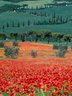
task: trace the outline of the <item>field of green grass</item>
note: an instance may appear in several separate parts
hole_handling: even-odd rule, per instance
[[[0,16],[0,32],[3,32],[2,26],[4,25],[5,26],[4,31],[5,33],[16,32],[25,32],[31,30],[41,31],[44,30],[48,30],[52,32],[57,32],[66,33],[70,33],[71,35],[72,31],[72,26],[71,28],[72,22],[66,23],[68,24],[54,25],[33,25],[33,22],[38,20],[42,20],[41,21],[45,19],[46,21],[48,17],[44,17],[31,15],[28,13],[21,12],[17,13],[18,12],[12,12],[14,11],[10,12],[9,11],[7,12],[1,13]],[[14,22],[15,26],[17,26],[18,22],[20,23],[20,27],[19,28],[17,27],[12,27],[12,23]],[[29,27],[27,24],[28,20],[30,20],[30,24],[31,23]],[[7,29],[6,24],[9,23],[10,27],[8,27]],[[22,25],[24,21],[25,24],[24,28]]]
[[[29,1],[25,1],[19,0],[21,1],[17,3],[13,2],[15,3],[11,2],[0,0],[0,6],[4,5],[5,4],[18,4],[19,5],[28,4],[30,7],[32,4],[33,8],[36,4],[43,5],[45,3],[50,3],[54,0],[37,0]]]
[[[36,0],[38,1],[24,1],[16,3],[19,5],[27,4],[30,6],[28,7],[33,7],[33,8],[37,6],[38,4],[38,6],[42,6],[47,3],[50,3],[54,0],[38,0],[40,1]]]
[[[69,33],[72,34],[72,28],[71,24],[72,26],[72,21],[69,22],[65,24],[55,25],[33,25],[34,21],[37,22],[35,21],[41,20],[39,21],[44,21],[44,20],[48,21],[48,18],[54,14],[54,11],[58,17],[59,14],[59,16],[63,16],[64,17],[68,16],[68,18],[72,18],[72,6],[65,7],[65,6],[63,7],[62,7],[54,8],[56,7],[43,9],[37,10],[24,10],[20,12],[14,11],[8,11],[0,13],[0,32],[3,32],[9,34],[7,33],[14,32],[26,32],[31,30],[42,31],[47,30],[52,32],[56,32],[67,33],[65,34]],[[34,6],[38,4],[44,4],[44,2],[47,2],[47,0],[45,1],[25,1],[17,3],[13,3],[5,1],[0,0],[2,1],[0,1],[0,6],[2,6],[6,4],[14,4],[21,5],[25,3],[29,4],[29,6]],[[30,14],[32,12],[37,12],[37,14],[45,14],[45,12],[47,16],[42,16],[38,15]],[[16,27],[19,21],[20,25],[19,29],[18,27]],[[29,27],[27,24],[29,19],[30,23]],[[12,27],[12,24],[14,21],[15,27]],[[9,23],[9,27],[7,29],[6,24]],[[23,22],[25,23],[25,26],[22,26]],[[49,3],[51,1],[49,0],[48,0]],[[4,29],[3,31],[3,27],[4,25]]]

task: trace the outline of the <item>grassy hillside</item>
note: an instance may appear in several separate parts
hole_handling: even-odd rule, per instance
[[[40,1],[42,0],[31,0],[33,1],[29,0],[31,1],[27,0],[1,0],[0,3],[0,13],[3,12],[10,11],[11,10],[12,11],[17,8],[17,7],[22,6],[25,4],[27,4],[30,8],[34,7],[32,8],[36,8],[37,4],[38,6],[42,6],[46,3],[44,2],[48,3],[52,2],[52,0],[48,0],[42,1],[44,0]]]
[[[61,25],[63,24],[59,25],[33,25],[33,22],[36,21],[40,20],[44,20],[44,17],[37,16],[31,15],[28,13],[18,12],[20,13],[14,12],[3,12],[5,13],[1,13],[0,16],[0,32],[3,32],[2,26],[4,25],[5,26],[4,31],[4,32],[8,34],[8,33],[13,32],[21,32],[19,33],[24,32],[26,32],[30,30],[35,30],[39,31],[43,30],[41,31],[46,30],[50,30],[52,32],[56,32],[67,33],[71,33],[72,35],[72,25],[71,27],[72,23],[72,22],[70,22],[67,24]],[[20,27],[18,27],[20,28],[16,27],[18,23],[19,22],[20,23]],[[31,22],[29,26],[28,25],[27,21],[28,22],[29,19],[30,21]],[[12,27],[13,21],[15,26],[15,27]],[[8,28],[6,27],[8,22],[9,26]],[[23,28],[23,21],[25,24]],[[47,21],[48,16],[47,18],[45,18]],[[64,13],[67,14],[69,13]],[[71,14],[71,11],[70,12]]]
[[[37,0],[3,0],[4,1],[14,2],[17,3],[17,2],[21,2],[21,1],[37,1]],[[39,1],[39,0],[38,1]]]
[[[4,0],[2,1],[14,2],[15,3],[25,1],[40,1],[49,2],[53,0]]]
[[[52,0],[55,1],[67,1],[72,2],[72,0]]]
[[[71,33],[72,35],[72,23],[71,21],[66,24],[52,25],[34,25],[34,21],[35,22],[37,21],[38,23],[38,20],[43,22],[44,20],[47,21],[48,21],[49,17],[51,17],[52,16],[54,12],[56,12],[56,16],[63,16],[63,18],[67,16],[69,17],[67,18],[72,18],[71,15],[72,17],[72,6],[70,6],[64,7],[66,6],[55,8],[56,7],[51,8],[47,8],[39,10],[19,10],[21,11],[17,10],[15,12],[15,8],[16,8],[21,5],[22,6],[24,4],[28,4],[30,6],[34,6],[34,8],[37,4],[39,5],[40,3],[40,8],[42,4],[45,4],[45,2],[50,2],[53,0],[49,1],[51,0],[39,1],[41,0],[35,1],[27,1],[19,0],[22,2],[16,2],[18,3],[12,2],[8,2],[8,0],[3,1],[1,0],[0,3],[0,32],[10,33],[11,32],[25,32],[31,30],[39,30],[37,31],[49,30],[53,32],[60,32]],[[18,21],[20,23],[20,27],[18,27],[20,28],[16,27],[18,25]],[[13,21],[15,26],[14,28],[13,26],[12,28]],[[28,25],[28,20],[30,21],[30,25]],[[9,24],[9,27],[7,27],[7,24]],[[23,24],[23,23],[25,23],[24,27]]]
[[[11,2],[5,1],[0,1],[0,7],[5,5],[6,4],[11,4]]]
[[[27,1],[23,1],[16,3],[19,5],[28,4],[30,6],[28,7],[33,7],[33,8],[38,5],[39,6],[43,6],[45,4],[50,3],[54,0],[37,0],[29,1],[25,0]]]

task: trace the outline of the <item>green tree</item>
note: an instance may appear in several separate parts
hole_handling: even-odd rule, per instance
[[[64,35],[64,41],[68,42],[66,43],[71,42],[71,35]]]
[[[2,40],[6,40],[6,36],[7,37],[5,33],[0,33],[0,39]]]
[[[28,26],[30,26],[30,20],[28,20]]]
[[[9,23],[7,23],[6,25],[7,29],[9,27]]]
[[[18,33],[10,33],[10,38],[14,38],[16,41],[18,37]]]
[[[54,40],[54,42],[61,42],[61,41],[63,38],[64,34],[58,33],[52,33],[52,37]]]
[[[23,26],[24,28],[25,24],[23,21]]]
[[[28,8],[28,4],[23,4],[23,8]]]
[[[3,24],[2,28],[4,33],[5,26]]]
[[[52,36],[52,33],[47,31],[45,33],[45,38],[47,38],[48,43],[49,43]]]
[[[20,23],[18,21],[17,27],[19,28],[20,27]]]

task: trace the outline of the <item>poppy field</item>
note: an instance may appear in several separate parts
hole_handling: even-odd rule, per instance
[[[59,64],[55,62],[52,64],[38,64],[39,61],[37,60],[32,60],[24,61],[26,60],[17,61],[7,60],[3,60],[5,61],[0,61],[0,93],[4,95],[2,96],[72,96],[72,66],[67,64],[63,65],[61,63]],[[48,60],[44,60],[45,63]]]
[[[53,53],[57,51],[52,49],[52,45],[48,45],[31,43],[19,43],[20,50],[19,51],[19,55],[18,59],[9,60],[9,59],[0,60],[0,92],[1,96],[72,96],[72,58],[71,49],[68,49],[68,52],[64,58],[61,58],[52,56]],[[38,53],[37,58],[32,58],[30,54],[31,50],[37,50]],[[12,46],[12,44],[10,43],[4,43],[8,46]],[[1,56],[3,55],[4,57],[4,53],[1,51]],[[3,50],[4,49],[0,49],[1,50]]]

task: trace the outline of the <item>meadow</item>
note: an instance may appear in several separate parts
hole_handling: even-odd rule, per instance
[[[0,32],[3,32],[9,34],[7,33],[16,32],[21,33],[30,31],[31,30],[39,31],[43,31],[47,30],[53,32],[59,32],[68,34],[70,33],[71,35],[72,31],[72,26],[71,28],[72,23],[71,18],[72,20],[72,9],[71,11],[72,6],[65,6],[61,7],[57,7],[59,8],[54,7],[50,8],[46,8],[37,10],[33,9],[25,10],[17,11],[19,10],[15,11],[14,10],[12,11],[8,11],[1,13],[0,14]],[[56,18],[60,18],[58,17],[62,18],[61,17],[65,19],[66,18],[68,18],[68,22],[64,24],[49,24],[43,23],[45,24],[38,24],[40,25],[36,24],[37,25],[33,24],[36,22],[36,23],[40,22],[44,23],[42,22],[48,22],[50,18],[52,18],[54,16],[54,12],[56,14]],[[17,24],[20,23],[20,27],[17,27]],[[12,25],[14,22],[15,27],[12,27]],[[9,26],[10,27],[6,27],[8,22]],[[30,25],[28,25],[28,21],[30,21]],[[25,25],[23,27],[23,21]],[[3,31],[3,27],[4,25],[4,29]]]
[[[20,47],[19,54],[17,59],[14,59],[6,58],[4,54],[4,49],[0,48],[0,58],[4,58],[4,60],[0,60],[0,94],[3,96],[72,96],[72,51],[69,47],[66,54],[64,58],[62,58],[54,56],[53,55],[53,54],[58,51],[53,49],[53,45],[33,43],[27,42],[20,42],[18,46]],[[31,50],[33,50],[37,51],[37,57],[33,58],[31,55]],[[12,43],[13,42],[6,42],[5,45],[8,46],[13,46]]]
[[[16,9],[8,10],[6,11],[4,8],[4,12],[0,12],[0,96],[72,96],[72,34],[72,10],[72,6],[62,6],[60,7],[52,7],[48,8],[32,9],[34,8],[23,10],[25,9],[20,10]],[[5,9],[8,5],[4,6],[5,4],[16,4],[10,2],[0,1],[1,2],[0,7],[1,9],[3,5]],[[22,6],[23,3],[24,5],[24,2],[18,2],[20,3],[15,3],[17,4]],[[35,5],[30,5],[33,6]],[[49,20],[49,24],[48,22]]]

